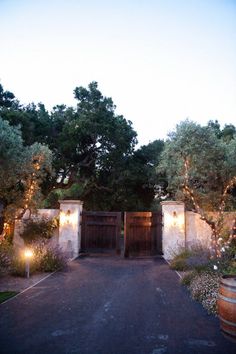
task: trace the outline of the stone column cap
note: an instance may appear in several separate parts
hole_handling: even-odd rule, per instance
[[[183,205],[184,207],[185,203],[181,201],[173,201],[169,200],[171,201],[163,201],[159,204],[164,205]]]
[[[72,204],[83,205],[83,201],[77,200],[59,200],[57,201],[61,204]]]

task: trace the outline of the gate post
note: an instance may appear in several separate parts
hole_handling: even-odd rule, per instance
[[[177,201],[165,201],[161,203],[162,207],[163,219],[163,225],[164,223],[163,230],[162,239],[163,251],[163,255],[165,259],[171,259],[174,257],[174,253],[180,248],[184,248],[186,244],[185,227],[185,206],[183,202]]]
[[[81,245],[81,223],[83,202],[76,200],[59,200],[60,205],[59,226],[59,245],[63,252],[70,258],[75,258],[78,256]]]

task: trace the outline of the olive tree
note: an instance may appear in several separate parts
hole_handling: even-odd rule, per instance
[[[0,200],[4,207],[4,215],[8,220],[15,218],[17,210],[21,209],[21,215],[27,209],[35,207],[40,198],[40,192],[41,186],[46,177],[51,175],[52,171],[52,154],[47,146],[37,143],[30,146],[25,146],[24,147],[20,129],[17,127],[10,126],[8,122],[0,118]]]
[[[186,202],[189,208],[200,214],[201,218],[211,227],[212,233],[212,249],[218,257],[221,253],[221,235],[223,224],[223,213],[226,209],[229,210],[232,204],[232,193],[230,193],[236,184],[236,139],[226,141],[216,136],[214,129],[210,126],[203,126],[187,120],[177,125],[176,130],[169,134],[169,138],[166,142],[159,167],[159,172],[166,174],[169,190],[175,198]]]

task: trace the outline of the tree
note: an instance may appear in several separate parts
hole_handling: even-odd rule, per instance
[[[17,127],[10,126],[8,122],[3,120],[0,117],[0,163],[1,167],[0,172],[0,200],[5,206],[5,217],[8,219],[16,217],[17,211],[20,207],[23,213],[25,210],[35,207],[40,198],[40,188],[44,178],[52,173],[52,153],[47,147],[41,144],[37,143],[27,147],[24,147],[20,129]]]
[[[168,188],[173,196],[186,202],[188,206],[201,215],[201,218],[206,221],[211,228],[212,232],[212,248],[216,255],[220,256],[220,237],[223,225],[223,213],[226,208],[230,208],[233,198],[230,192],[236,184],[236,140],[232,139],[228,142],[218,138],[214,129],[210,126],[204,127],[187,120],[177,125],[176,130],[169,135],[169,140],[166,142],[164,151],[162,155],[159,171],[166,174],[168,181]]]
[[[8,108],[12,106],[14,102],[15,97],[13,93],[9,91],[4,91],[4,89],[2,85],[0,83],[0,107],[4,107]]]
[[[137,135],[132,126],[131,122],[126,120],[123,116],[115,113],[116,108],[111,98],[104,97],[100,91],[96,82],[91,82],[87,88],[77,86],[74,93],[77,104],[75,108],[62,105],[55,106],[51,112],[47,112],[43,104],[30,104],[26,106],[15,104],[10,107],[4,107],[0,109],[2,118],[12,126],[20,126],[24,146],[30,146],[36,142],[47,145],[53,153],[53,164],[54,174],[50,174],[41,184],[41,190],[47,199],[47,206],[56,206],[57,198],[75,198],[84,200],[85,208],[97,210],[145,210],[150,209],[155,193],[155,186],[156,182],[155,167],[158,161],[164,143],[160,141],[153,142],[135,151],[136,140]]]
[[[102,208],[98,198],[101,193],[104,200],[104,193],[110,194],[114,193],[112,186],[111,180],[116,172],[115,170],[120,168],[124,160],[133,153],[136,142],[136,133],[132,127],[132,123],[126,120],[123,116],[115,114],[115,106],[110,98],[103,97],[97,87],[97,83],[94,82],[89,85],[88,89],[81,87],[77,87],[74,92],[78,102],[76,109],[64,106],[56,106],[51,114],[51,130],[47,140],[45,141],[54,153],[54,161],[55,177],[50,182],[49,189],[56,188],[69,189],[75,184],[80,184],[80,198],[84,199],[86,206],[96,208]]]

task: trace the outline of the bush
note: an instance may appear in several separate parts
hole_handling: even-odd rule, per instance
[[[203,307],[207,309],[208,313],[216,314],[217,313],[216,304],[218,293],[220,281],[220,275],[217,273],[208,272],[206,273],[202,273],[198,275],[197,275],[191,280],[189,288],[192,298],[202,303]]]
[[[3,274],[9,271],[11,265],[13,254],[13,249],[12,245],[7,242],[6,240],[2,240],[0,243],[0,274]]]
[[[209,260],[209,252],[201,246],[195,246],[190,249],[184,249],[179,251],[179,253],[175,254],[174,258],[172,260],[170,265],[171,269],[173,269],[181,271],[193,270],[193,269],[205,267]]]
[[[42,240],[36,243],[31,245],[31,249],[33,250],[33,257],[30,261],[30,274],[37,272],[51,272],[65,268],[67,264],[67,260],[63,252],[57,246],[53,246],[49,245],[46,241]],[[26,276],[25,263],[25,259],[23,253],[15,253],[12,259],[10,271],[12,275],[21,276]]]
[[[22,253],[18,252],[17,252],[16,251],[12,259],[10,270],[10,272],[12,275],[19,276],[23,277],[26,276],[26,265],[25,258],[22,251]],[[34,274],[37,269],[35,258],[33,257],[30,261],[30,274]]]
[[[49,220],[44,218],[45,219],[36,220],[30,219],[26,221],[25,222],[24,229],[20,236],[21,236],[26,244],[30,244],[35,241],[39,239],[44,239],[48,240],[49,239],[53,236],[53,232],[56,227],[59,225],[57,225],[57,221],[58,220],[54,219]]]
[[[190,255],[191,255],[191,251],[189,250],[183,250],[174,256],[175,257],[171,260],[170,265],[171,269],[182,271],[188,270],[189,268],[187,264],[187,260]]]
[[[195,253],[191,255],[186,259],[186,263],[189,268],[192,269],[198,269],[200,270],[206,266],[208,266],[207,265],[209,261],[209,255],[205,252],[201,252],[203,253]]]
[[[190,286],[191,282],[195,276],[196,277],[198,275],[197,271],[191,271],[189,272],[188,272],[185,274],[181,280],[181,284],[185,285],[186,286]]]
[[[59,248],[60,247],[54,246],[55,247],[50,246],[46,246],[41,255],[41,257],[39,263],[39,270],[42,271],[46,272],[50,272],[58,270],[63,269],[65,268],[67,264],[67,260],[65,256]]]
[[[67,259],[64,254],[58,246],[53,246],[48,244],[45,240],[41,240],[34,244],[34,258],[35,256],[36,267],[38,271],[49,272],[65,268],[67,264]]]

